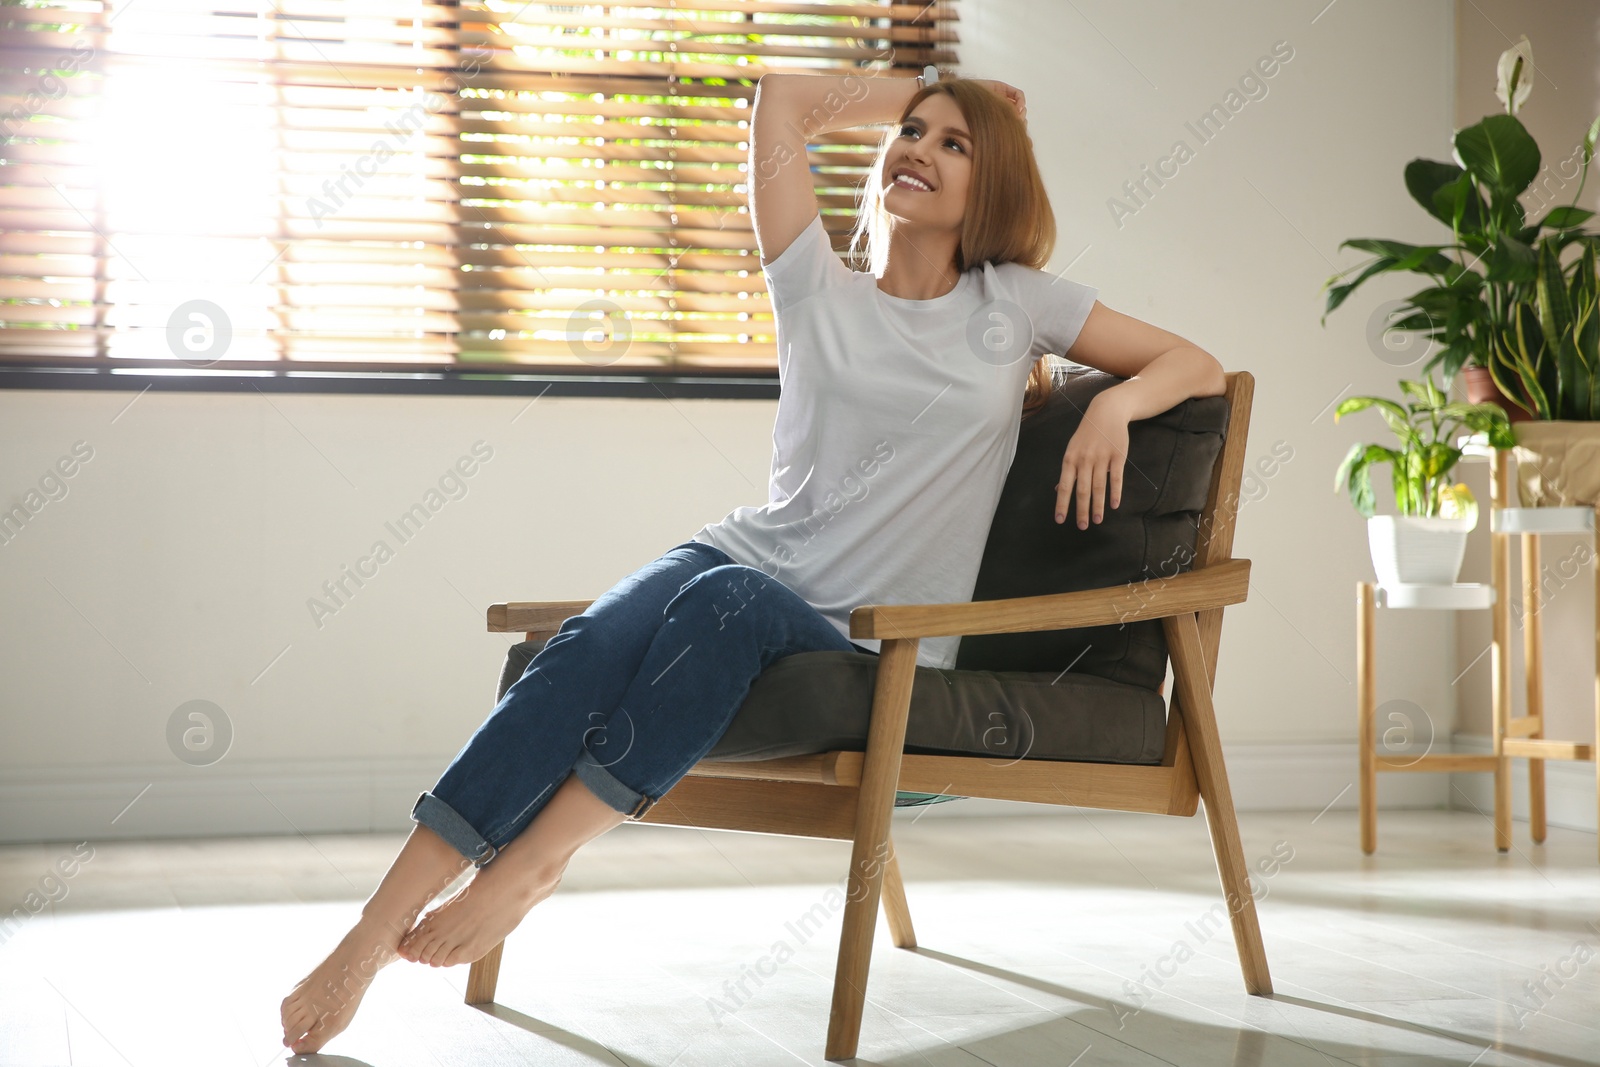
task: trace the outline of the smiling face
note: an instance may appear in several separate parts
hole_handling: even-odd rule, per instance
[[[972,168],[973,139],[961,110],[953,98],[945,93],[934,93],[922,100],[908,117],[887,149],[882,172],[884,209],[894,218],[942,229],[959,230],[964,216]]]

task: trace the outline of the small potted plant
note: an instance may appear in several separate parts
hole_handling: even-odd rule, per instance
[[[1451,440],[1462,428],[1485,435],[1491,447],[1507,448],[1514,444],[1506,412],[1496,404],[1451,402],[1430,376],[1421,381],[1402,380],[1398,383],[1408,403],[1372,396],[1347,397],[1335,409],[1334,419],[1372,407],[1381,414],[1399,442],[1398,448],[1366,443],[1355,443],[1337,469],[1334,491],[1346,491],[1358,512],[1368,519],[1369,548],[1379,584],[1391,587],[1397,584],[1454,585],[1469,533],[1477,523],[1477,503],[1466,485],[1451,480],[1451,473],[1463,453]],[[1377,516],[1370,468],[1377,463],[1390,463],[1397,515]]]
[[[1595,213],[1577,206],[1600,130],[1600,117],[1591,124],[1582,142],[1580,179],[1571,204],[1554,206],[1533,222],[1520,200],[1541,171],[1540,149],[1514,112],[1532,92],[1532,48],[1525,36],[1499,57],[1497,93],[1505,111],[1454,133],[1454,163],[1416,158],[1403,171],[1408,192],[1422,207],[1451,230],[1451,244],[1420,245],[1375,238],[1351,239],[1340,244],[1375,254],[1376,258],[1327,279],[1324,319],[1369,278],[1395,271],[1428,275],[1435,284],[1406,298],[1389,329],[1418,332],[1439,345],[1421,369],[1425,375],[1442,366],[1444,387],[1450,388],[1458,371],[1464,374],[1468,402],[1495,400],[1506,408],[1512,420],[1593,420],[1600,416],[1600,386],[1596,386],[1595,251],[1600,235],[1581,228]],[[1344,275],[1360,270],[1355,280],[1340,283]],[[1575,253],[1563,265],[1562,254],[1570,246]]]

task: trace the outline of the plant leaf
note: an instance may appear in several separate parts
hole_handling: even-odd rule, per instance
[[[1404,178],[1407,189],[1414,200],[1437,219],[1447,225],[1451,225],[1451,214],[1447,211],[1442,211],[1437,207],[1436,195],[1441,188],[1459,179],[1463,173],[1462,168],[1454,164],[1418,158],[1408,163],[1404,170]]]
[[[1481,235],[1487,208],[1474,187],[1471,174],[1462,173],[1454,180],[1435,189],[1433,206],[1430,212],[1452,227],[1461,242],[1474,251],[1479,251],[1485,242]]]
[[[1359,442],[1352,445],[1336,470],[1333,487],[1335,492],[1345,489],[1349,484],[1350,475],[1356,466],[1364,462],[1362,458],[1368,446]]]
[[[1435,479],[1450,471],[1461,457],[1462,452],[1447,442],[1428,443],[1421,454],[1421,473],[1424,478]]]
[[[1490,115],[1477,123],[1457,131],[1453,141],[1458,162],[1477,179],[1505,197],[1514,198],[1523,193],[1538,173],[1540,154],[1537,144],[1519,119],[1511,115]]]
[[[1393,260],[1390,270],[1407,270],[1420,269],[1431,274],[1442,274],[1451,262],[1441,252],[1449,246],[1433,245],[1416,245],[1384,239],[1370,238],[1359,238],[1343,242],[1339,248],[1351,247]]]
[[[1538,224],[1541,227],[1551,229],[1564,229],[1579,226],[1590,218],[1594,216],[1594,212],[1589,210],[1568,205],[1553,207]]]
[[[1484,278],[1489,281],[1508,281],[1515,282],[1534,281],[1536,274],[1536,258],[1533,248],[1516,238],[1501,234],[1490,251],[1490,264]]]
[[[1394,261],[1386,257],[1380,257],[1367,264],[1357,278],[1351,282],[1340,285],[1333,285],[1334,278],[1330,278],[1324,285],[1328,292],[1328,297],[1321,323],[1325,326],[1327,315],[1341,305],[1347,297],[1369,278],[1392,269]]]
[[[1347,489],[1352,504],[1361,515],[1370,519],[1375,513],[1375,497],[1370,478],[1370,466],[1379,462],[1393,462],[1400,458],[1400,454],[1379,445],[1358,443],[1353,445],[1340,465],[1335,478],[1335,492],[1342,488]]]
[[[1433,401],[1425,383],[1420,381],[1403,380],[1398,383],[1403,391],[1408,395],[1416,397],[1424,407],[1438,406]]]

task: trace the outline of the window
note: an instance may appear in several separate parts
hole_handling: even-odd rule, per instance
[[[25,0],[5,4],[0,24],[0,368],[150,375],[445,378],[520,375],[772,377],[776,364],[771,314],[748,217],[745,187],[747,121],[757,79],[768,70],[885,71],[954,64],[953,0],[924,5],[814,0],[698,0],[682,7],[658,3],[552,4],[494,0],[230,0]],[[861,128],[815,139],[810,159],[822,208],[845,230],[879,134]]]

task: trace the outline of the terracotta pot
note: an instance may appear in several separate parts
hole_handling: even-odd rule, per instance
[[[1487,368],[1478,366],[1466,366],[1461,370],[1468,402],[1473,404],[1489,401],[1497,403],[1507,412],[1508,420],[1513,423],[1532,420],[1535,416],[1530,409],[1524,407],[1518,402],[1507,397],[1498,387]]]

